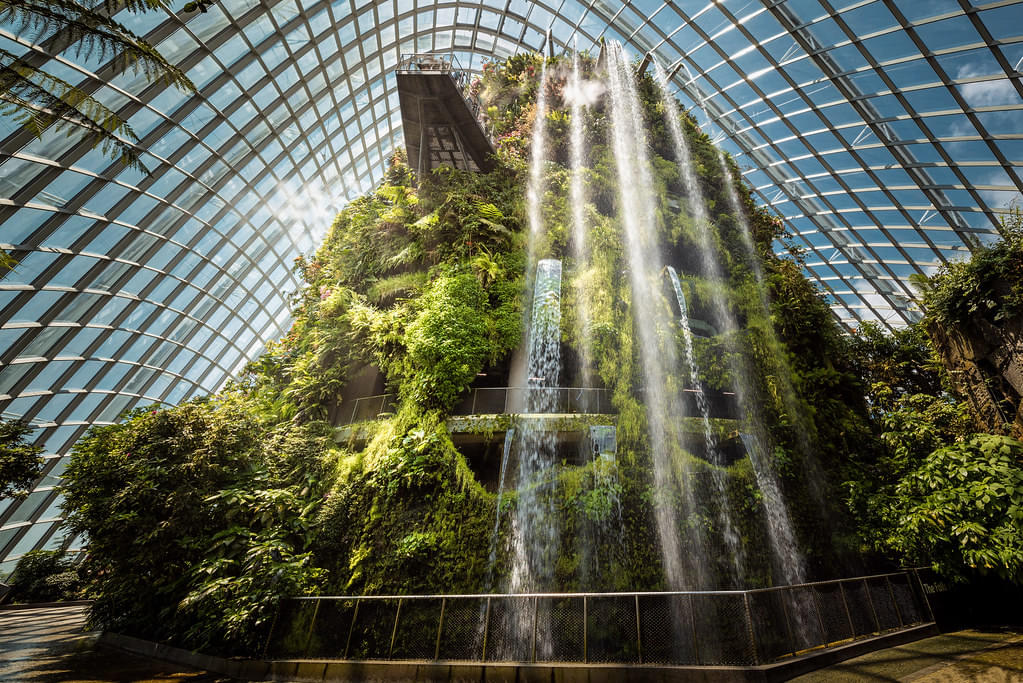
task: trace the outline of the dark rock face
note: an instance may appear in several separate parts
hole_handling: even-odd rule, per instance
[[[1007,434],[1019,438],[1023,437],[1023,324],[1023,316],[1018,316],[998,325],[979,317],[972,318],[968,324],[948,329],[936,324],[930,325],[928,332],[956,387],[969,401],[979,431]]]

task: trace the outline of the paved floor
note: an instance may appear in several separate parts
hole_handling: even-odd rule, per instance
[[[128,654],[114,649],[95,646],[96,633],[85,632],[85,607],[66,606],[62,607],[18,610],[0,610],[0,681],[46,683],[206,683],[229,680],[213,674]]]
[[[113,649],[95,646],[95,634],[84,631],[85,620],[84,607],[65,606],[22,610],[0,610],[0,681],[50,683],[231,683],[218,675],[131,655]],[[871,653],[795,679],[796,683],[870,683],[900,681],[908,683],[1023,683],[1023,632],[1008,630],[975,631],[966,630],[942,635]]]
[[[941,635],[870,653],[794,679],[795,683],[870,683],[898,681],[909,683],[957,683],[961,682],[996,683],[1023,682],[1023,632],[1010,630],[993,630],[987,631],[966,630]]]

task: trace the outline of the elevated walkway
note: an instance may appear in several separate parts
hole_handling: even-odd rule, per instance
[[[427,54],[403,54],[395,72],[409,166],[416,170],[418,177],[443,164],[467,171],[490,171],[493,167],[491,156],[495,150],[481,123],[482,113],[479,99],[470,89],[469,73],[461,68],[453,53],[431,53]]]
[[[526,398],[530,389],[526,387],[480,387],[470,389],[462,400],[451,411],[451,416],[490,415],[521,415],[526,413]],[[603,388],[557,387],[545,390],[554,393],[554,414],[616,415],[618,411],[612,406],[610,393]],[[391,392],[347,399],[336,424],[340,428],[393,415],[397,407],[397,396]],[[712,419],[734,420],[739,416],[734,392],[709,392],[705,394]],[[685,390],[683,394],[683,407],[688,415],[698,415],[695,391]]]
[[[600,679],[661,680],[780,680],[873,649],[935,634],[934,621],[923,585],[912,571],[745,591],[380,596],[321,596],[284,600],[267,643],[267,657],[283,676],[318,672],[320,681],[360,671],[387,681],[391,672],[428,674],[415,680],[524,680],[534,680],[592,680],[592,674],[603,669]]]

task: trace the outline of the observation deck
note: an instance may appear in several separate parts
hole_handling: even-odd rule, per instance
[[[469,390],[462,400],[452,408],[446,425],[453,442],[466,455],[483,486],[496,491],[504,436],[515,429],[525,426],[550,435],[559,460],[574,465],[583,464],[599,453],[616,451],[617,409],[612,405],[610,393],[604,388],[550,387],[552,412],[532,413],[526,410],[526,398],[531,387],[477,387]],[[677,417],[678,429],[690,439],[689,449],[695,455],[721,465],[730,465],[745,456],[747,449],[741,437],[735,395],[730,392],[708,392],[703,396],[710,409],[710,425],[716,444],[716,453],[712,456],[703,451],[706,425],[699,416],[695,390],[683,390],[683,417]],[[335,424],[334,440],[352,447],[363,447],[372,435],[372,422],[393,416],[397,410],[397,396],[392,393],[351,398]]]
[[[453,53],[430,53],[426,54],[403,54],[395,72],[409,166],[415,169],[418,177],[442,165],[470,171],[490,171],[493,167],[491,156],[495,151],[482,123],[483,115],[479,97],[472,92],[469,72],[462,69]]]

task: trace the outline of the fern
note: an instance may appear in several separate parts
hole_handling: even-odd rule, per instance
[[[187,92],[195,92],[195,87],[184,72],[168,62],[154,47],[111,17],[123,7],[133,12],[168,8],[159,0],[107,0],[95,10],[74,0],[0,0],[0,22],[11,28],[18,37],[36,44],[45,44],[48,54],[66,52],[74,58],[90,57],[108,61],[115,71],[141,73],[150,81],[171,85]],[[38,138],[48,129],[83,134],[86,141],[109,157],[118,159],[127,166],[148,173],[133,144],[139,139],[128,123],[84,90],[31,64],[20,56],[0,48],[0,114],[11,116],[22,128]]]
[[[52,43],[46,48],[54,53],[66,50],[77,59],[85,56],[112,60],[115,70],[119,72],[130,70],[134,73],[143,73],[148,80],[176,86],[191,93],[196,89],[185,73],[167,61],[147,42],[110,16],[94,10],[74,0],[0,0],[0,21],[12,26],[15,34],[34,43],[39,43],[52,34]],[[150,3],[143,0],[135,0],[128,8],[150,9]],[[119,3],[107,1],[116,9]]]
[[[368,298],[375,303],[379,304],[400,294],[420,291],[427,282],[427,274],[424,270],[414,272],[404,273],[380,279],[369,288],[367,294]]]
[[[39,138],[50,127],[55,131],[69,129],[69,135],[75,131],[83,131],[86,139],[108,156],[118,158],[126,165],[148,173],[132,143],[138,140],[134,130],[111,110],[90,95],[63,80],[29,65],[0,47],[0,114],[10,115],[25,130]]]

